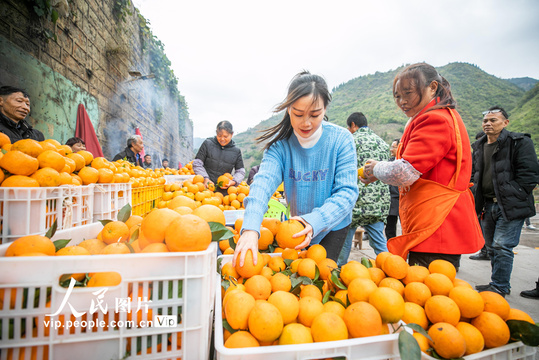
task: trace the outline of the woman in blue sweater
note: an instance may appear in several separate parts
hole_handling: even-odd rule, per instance
[[[256,140],[260,142],[268,140],[262,162],[255,180],[251,186],[249,196],[245,199],[246,209],[242,229],[242,233],[235,250],[233,262],[238,258],[242,267],[246,252],[250,249],[253,254],[258,251],[258,241],[261,223],[271,196],[280,183],[284,182],[285,193],[289,204],[291,215],[305,225],[305,229],[295,235],[296,238],[305,234],[305,240],[295,248],[302,249],[311,244],[320,243],[327,251],[327,257],[336,261],[341,250],[351,219],[352,209],[358,197],[356,152],[352,136],[346,129],[327,122],[326,110],[332,97],[323,78],[305,71],[294,77],[289,85],[287,98],[275,108],[277,113],[285,109],[285,114],[281,122],[268,130]]]

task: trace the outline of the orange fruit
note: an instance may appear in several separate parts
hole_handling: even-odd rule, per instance
[[[66,145],[61,145],[58,147],[58,151],[61,155],[66,156],[72,153],[72,150],[70,146]]]
[[[464,338],[466,343],[466,350],[465,355],[470,355],[482,351],[484,347],[484,340],[483,336],[479,330],[474,326],[468,323],[464,322],[459,322],[456,327],[461,334]]]
[[[289,277],[282,273],[276,273],[270,278],[271,290],[272,292],[281,291],[290,291],[291,289],[291,281]]]
[[[395,290],[402,296],[404,296],[404,288],[405,288],[401,281],[391,277],[387,277],[383,279],[382,279],[378,285],[378,287],[387,287],[391,288]]]
[[[426,330],[428,328],[429,322],[425,312],[424,308],[419,305],[415,303],[409,302],[405,302],[404,314],[401,320],[405,323],[409,324],[413,323],[417,324]]]
[[[270,281],[262,275],[254,275],[246,280],[245,284],[245,291],[252,295],[256,300],[266,300],[270,295],[272,291],[272,287]]]
[[[196,203],[194,200],[186,196],[178,196],[174,198],[173,198],[168,205],[169,210],[170,209],[175,209],[181,206],[185,206],[190,208],[194,210],[197,208]]]
[[[165,238],[165,232],[170,224],[175,220],[183,216],[170,209],[166,208],[161,209],[155,209],[146,215],[141,223],[141,229],[144,234],[145,239],[149,242],[164,242]]]
[[[81,150],[76,153],[80,155],[85,159],[85,165],[87,166],[91,165],[91,164],[93,160],[94,159],[93,154],[86,150]]]
[[[72,159],[68,157],[64,157],[64,160],[66,164],[66,168],[65,166],[63,170],[64,171],[71,173],[76,170],[76,162]],[[67,166],[70,169],[68,170],[67,171]]]
[[[261,225],[266,228],[270,230],[274,236],[277,234],[281,221],[277,219],[273,218],[263,218],[262,223]]]
[[[96,255],[101,254],[103,250],[107,245],[106,243],[101,240],[97,239],[87,239],[78,244],[78,246],[85,248],[92,255]]]
[[[129,227],[124,223],[120,221],[113,221],[108,223],[103,227],[102,234],[102,239],[106,244],[110,244],[120,242],[127,242],[129,239]]]
[[[321,261],[327,257],[327,252],[325,248],[321,245],[319,244],[315,244],[310,246],[307,250],[307,258],[310,258],[314,260],[317,264]]]
[[[261,250],[267,250],[269,246],[273,243],[274,239],[274,237],[270,230],[262,226],[261,225],[260,232],[260,237],[258,241],[258,249]]]
[[[151,243],[145,247],[139,252],[144,253],[148,253],[165,252],[169,252],[169,248],[163,243]]]
[[[324,308],[322,302],[312,297],[309,296],[299,299],[299,305],[298,322],[310,328],[315,317],[323,312]]]
[[[460,286],[452,289],[449,294],[449,297],[455,301],[459,308],[462,317],[469,318],[473,318],[479,315],[483,312],[484,308],[484,301],[480,294],[476,291],[472,289],[467,287]]]
[[[11,150],[4,154],[0,159],[0,167],[6,170],[10,173],[15,175],[19,175],[28,176],[34,173],[39,167],[39,162],[36,158],[29,155],[21,151]]]
[[[413,336],[416,340],[419,346],[421,351],[426,354],[427,354],[427,351],[430,347],[427,337],[417,332],[415,332],[414,331]]]
[[[22,256],[27,253],[39,252],[51,256],[55,255],[56,250],[54,245],[52,241],[48,238],[44,236],[36,235],[30,235],[19,238],[12,242],[6,250],[5,256]]]
[[[249,331],[256,339],[262,342],[270,342],[278,339],[281,334],[284,325],[282,316],[278,308],[274,305],[266,301],[262,301],[255,304],[249,315],[248,321]]]
[[[35,158],[37,158],[44,150],[40,143],[38,141],[31,139],[21,139],[23,140],[19,140],[12,144],[11,148],[12,152],[13,150],[17,150]]]
[[[299,301],[297,297],[290,292],[278,290],[278,291],[272,293],[267,300],[270,303],[277,307],[281,314],[284,324],[288,324],[293,322],[297,319],[299,312]]]
[[[105,255],[124,254],[130,254],[131,252],[129,248],[126,244],[125,242],[116,242],[108,245],[104,248],[101,254]]]
[[[342,318],[344,319],[345,309],[345,307],[341,304],[335,301],[327,301],[327,302],[323,304],[324,308],[324,312],[332,312],[338,315]]]
[[[432,295],[441,295],[448,296],[450,291],[453,287],[453,283],[446,275],[439,273],[435,273],[433,274],[429,274],[424,280],[425,285],[427,285],[431,291]]]
[[[4,187],[39,187],[39,183],[34,179],[30,177],[26,176],[16,175],[11,175],[2,182],[1,186]]]
[[[332,341],[345,340],[349,338],[348,330],[346,324],[343,319],[339,316],[333,313],[329,312],[324,312],[314,317],[311,327],[311,331],[314,342]]]
[[[364,278],[356,278],[349,283],[348,290],[348,298],[351,304],[362,301],[364,302],[368,302],[370,294],[374,292],[377,288],[376,284],[372,280]]]
[[[94,157],[92,161],[90,166],[96,169],[98,169],[105,168],[110,169],[110,162],[106,159],[103,157]]]
[[[225,217],[223,211],[216,206],[212,205],[203,205],[195,209],[192,214],[200,217],[208,222],[215,222],[223,224],[221,225],[226,225]]]
[[[483,336],[486,348],[493,348],[505,345],[510,341],[510,332],[507,324],[500,316],[491,312],[485,311],[475,318],[470,323],[479,330]]]
[[[404,314],[404,301],[401,295],[396,291],[390,288],[382,287],[384,288],[379,288],[373,291],[369,297],[369,303],[377,309],[381,316],[384,323],[395,323],[399,321]]]
[[[439,259],[432,261],[429,265],[428,269],[432,275],[433,272],[434,273],[440,273],[445,275],[452,281],[455,279],[456,275],[456,269],[453,264],[448,261],[440,259]]]
[[[298,253],[298,251],[294,249],[286,248],[288,249],[284,249],[281,255],[283,259],[288,260],[295,260],[299,258]]]
[[[62,144],[58,141],[54,139],[46,139],[39,143],[47,143],[52,145],[56,148],[60,147],[61,145]]]
[[[281,336],[279,338],[279,345],[290,345],[299,344],[312,343],[313,341],[311,330],[307,327],[301,324],[297,323],[291,323],[284,326]]]
[[[231,186],[227,188],[227,192],[230,196],[232,194],[236,194],[238,193],[237,188],[236,186]]]
[[[345,305],[349,302],[348,297],[348,290],[338,290],[335,294],[335,298],[342,302]]]
[[[166,229],[164,239],[165,237],[165,242],[170,251],[188,252],[189,251],[203,251],[207,249],[211,243],[212,237],[210,226],[208,224],[205,220],[193,214],[181,215],[169,209],[160,209],[171,211],[178,215],[179,217],[172,220]],[[146,236],[146,231],[143,232]]]
[[[6,134],[0,132],[0,148],[6,144],[11,144],[11,140],[10,139]]]
[[[181,215],[191,214],[193,213],[193,209],[189,208],[191,207],[183,206],[179,206],[179,207],[172,209]]]
[[[59,185],[72,185],[73,183],[72,178],[68,172],[60,172],[59,175],[58,179],[59,181]]]
[[[386,277],[385,273],[380,268],[374,267],[370,267],[372,268],[368,268],[368,270],[372,280],[374,281],[377,286],[379,286],[378,285],[382,279]]]
[[[299,295],[301,299],[302,298],[309,296],[314,298],[320,301],[321,302],[323,297],[322,293],[318,287],[312,284],[307,284],[309,285],[303,285]]]
[[[56,150],[47,150],[38,155],[37,159],[39,163],[39,167],[42,168],[49,167],[54,169],[59,172],[64,168],[66,164],[63,156],[59,154]]]
[[[86,165],[86,161],[85,159],[82,155],[74,153],[70,153],[72,154],[68,154],[67,157],[75,161],[76,166],[74,171],[78,171],[82,169]]]
[[[311,279],[314,279],[316,274],[316,267],[317,267],[316,263],[313,259],[305,258],[300,262],[298,266],[297,273],[301,276],[305,276]]]
[[[199,183],[203,183],[204,181],[204,177],[201,175],[198,174],[193,177],[192,181],[194,184]]]
[[[426,277],[430,274],[429,269],[423,266],[417,265],[413,265],[408,268],[408,272],[405,278],[402,279],[402,281],[406,286],[408,283],[415,282],[423,282]]]
[[[99,178],[99,171],[96,169],[91,167],[85,166],[79,170],[78,175],[81,179],[83,184],[85,185],[94,184],[98,182]],[[75,155],[77,154],[72,154]]]
[[[505,321],[512,320],[518,320],[530,322],[531,324],[535,324],[534,320],[532,319],[530,315],[523,311],[518,309],[511,308],[508,316],[505,320]]]
[[[381,252],[376,256],[375,263],[378,268],[382,269],[382,266],[387,257],[394,255],[389,252]]]
[[[113,183],[114,181],[114,172],[111,170],[107,168],[101,168],[97,170],[98,172],[98,179],[97,183]]]
[[[231,262],[228,262],[224,264],[221,269],[221,276],[225,279],[231,278],[236,279],[240,278],[239,277],[239,275],[235,269]]]
[[[319,273],[320,279],[325,280],[329,280],[331,277],[331,271],[338,268],[338,266],[336,262],[330,258],[325,258],[318,263]]]
[[[252,295],[244,291],[239,291],[231,293],[227,296],[227,300],[224,311],[227,321],[232,328],[236,330],[242,330],[248,328],[248,321],[250,312],[254,308],[256,301]]]
[[[76,245],[72,246],[67,246],[61,249],[56,252],[56,256],[64,256],[83,255],[91,255],[91,253],[84,247]]]
[[[392,277],[399,280],[405,278],[408,272],[409,265],[403,258],[398,255],[389,255],[385,260],[382,265],[382,269],[387,276]]]
[[[244,278],[248,278],[255,275],[259,274],[264,266],[265,265],[262,257],[259,252],[256,253],[257,261],[256,265],[253,264],[253,255],[250,249],[245,254],[244,263],[241,268],[240,265],[239,256],[236,260],[235,268],[238,273]]]
[[[344,320],[351,338],[356,338],[370,336],[376,336],[382,334],[382,319],[379,313],[375,307],[367,302],[362,301],[356,302],[347,307],[344,313]]]
[[[432,340],[428,342],[435,350],[437,354],[446,359],[460,358],[465,354],[466,348],[466,343],[464,338],[454,325],[442,322],[431,325],[428,334]]]
[[[286,269],[286,265],[283,258],[280,256],[272,256],[267,264],[269,268],[275,272],[279,272],[284,270]]]
[[[470,284],[466,281],[461,279],[455,278],[453,281],[454,288],[455,287],[462,286],[469,287],[467,288],[473,289],[472,285]]]
[[[458,306],[454,300],[446,296],[438,295],[434,295],[426,301],[424,306],[425,312],[428,318],[432,323],[436,323],[440,322],[449,323],[454,326],[456,326],[460,320],[461,314]]]
[[[224,346],[227,348],[242,348],[255,347],[259,347],[260,345],[256,338],[247,331],[236,331],[225,341]]]
[[[133,226],[141,224],[143,219],[142,216],[136,215],[131,215],[125,223],[127,226],[127,227],[131,229]]]
[[[44,151],[51,150],[56,152],[57,154],[58,152],[58,147],[53,144],[49,142],[45,141],[40,141],[39,143],[42,147]]]
[[[341,267],[340,277],[343,283],[348,287],[352,280],[359,277],[362,278],[371,279],[370,274],[368,270],[365,266],[360,263],[356,261],[350,261]]]
[[[404,291],[404,298],[406,302],[412,302],[417,304],[424,307],[426,301],[433,295],[428,287],[428,286],[421,282],[411,282],[405,286]]]
[[[100,272],[92,274],[88,282],[86,287],[100,287],[115,286],[121,284],[121,275],[116,272]],[[126,244],[121,244],[124,245]]]
[[[30,176],[34,179],[39,183],[39,186],[44,187],[56,187],[60,185],[60,174],[55,169],[48,167],[39,169]]]
[[[296,220],[292,219],[281,223],[277,232],[275,238],[280,248],[294,248],[304,241],[305,235],[295,238],[291,237],[300,231],[304,230],[304,225],[300,222]]]
[[[494,313],[500,316],[504,320],[509,316],[510,310],[510,305],[504,297],[497,293],[488,291],[484,291],[479,293],[483,299],[484,303],[484,311]]]
[[[239,232],[241,231],[242,226],[243,222],[243,218],[237,218],[235,221],[234,225],[234,229]]]

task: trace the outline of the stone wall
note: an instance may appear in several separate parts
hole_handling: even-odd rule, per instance
[[[178,109],[178,101],[154,79],[143,79],[130,76],[128,72],[134,70],[146,75],[150,73],[149,59],[142,49],[138,11],[132,7],[124,20],[119,20],[117,15],[112,13],[115,0],[69,0],[69,14],[65,17],[60,17],[55,26],[49,21],[38,18],[30,5],[31,1],[0,0],[0,85],[11,85],[26,88],[30,95],[32,110],[29,121],[49,138],[64,142],[74,134],[76,122],[76,110],[80,102],[85,105],[105,155],[109,159],[124,148],[127,137],[135,133],[135,128],[139,128],[144,138],[145,150],[157,160],[167,157],[175,168],[180,160],[184,164],[193,158],[193,130],[191,121]],[[45,35],[46,31],[56,34],[56,40]]]

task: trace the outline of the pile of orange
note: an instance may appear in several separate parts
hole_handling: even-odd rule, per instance
[[[183,167],[179,169],[177,175],[193,175],[195,174],[192,163],[194,161],[191,161],[183,166]]]
[[[225,346],[230,348],[272,345],[296,344],[380,335],[390,332],[387,325],[400,322],[417,324],[427,331],[431,340],[419,333],[413,333],[422,351],[432,356],[434,351],[441,358],[452,359],[479,352],[486,348],[500,347],[508,343],[510,335],[506,321],[514,319],[534,322],[528,314],[516,309],[512,309],[502,296],[491,292],[478,293],[466,282],[455,277],[456,271],[452,264],[443,260],[435,260],[428,268],[420,266],[410,266],[400,257],[386,252],[378,255],[375,260],[358,262],[350,261],[339,269],[333,260],[326,258],[325,249],[319,245],[313,245],[306,252],[285,248],[278,257],[263,253],[256,253],[258,264],[254,265],[252,253],[248,251],[243,268],[228,262],[222,266],[221,273],[224,280],[228,280],[229,286],[222,289]],[[298,286],[297,277],[302,276],[303,282]],[[305,282],[306,278],[311,279],[311,283]]]
[[[2,187],[54,187],[62,185],[86,185],[98,183],[124,183],[131,182],[133,187],[160,184],[164,184],[165,180],[161,172],[137,167],[126,161],[120,160],[115,162],[111,162],[102,157],[94,157],[89,151],[81,150],[74,154],[68,145],[62,145],[54,139],[47,139],[41,142],[31,139],[24,139],[11,144],[10,139],[4,134],[0,133],[0,146],[3,151],[0,154],[0,182]]]
[[[203,205],[214,205],[218,207],[222,210],[231,210],[244,209],[243,201],[249,193],[249,187],[244,181],[237,186],[230,186],[227,190],[228,194],[224,196],[221,192],[215,191],[210,182],[208,186],[204,185],[204,178],[200,175],[196,175],[190,180],[186,180],[182,182],[176,182],[165,185],[162,199],[157,205],[158,208],[167,208],[174,209],[180,206],[192,207],[193,209]]]

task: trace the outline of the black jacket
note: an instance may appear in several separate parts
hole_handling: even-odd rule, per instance
[[[33,139],[37,141],[41,141],[45,140],[44,135],[40,131],[35,129],[29,124],[24,119],[16,123],[10,119],[0,112],[0,132],[6,134],[10,139],[12,143],[22,139]]]
[[[126,147],[123,151],[119,153],[114,157],[112,161],[114,161],[125,158],[126,160],[135,165],[141,165],[141,160],[139,159],[137,160],[136,154],[128,147]]]
[[[508,221],[530,217],[536,214],[532,192],[539,180],[539,165],[532,141],[529,134],[515,133],[503,129],[496,141],[497,145],[491,158],[493,184],[497,201],[500,207],[504,219]],[[473,152],[473,165],[471,181],[475,184],[472,188],[475,198],[475,207],[478,214],[482,211],[485,201],[481,187],[483,168],[483,146],[487,141],[486,134],[472,144]]]
[[[211,181],[215,183],[220,175],[227,173],[232,173],[233,168],[237,170],[244,168],[241,150],[237,147],[232,139],[225,147],[221,146],[215,137],[211,138],[207,138],[201,146],[195,158],[201,160],[208,175]]]

